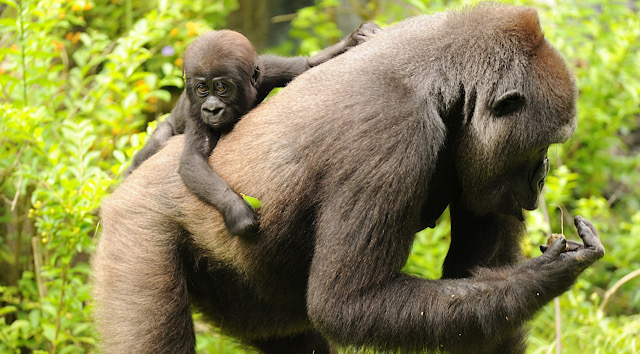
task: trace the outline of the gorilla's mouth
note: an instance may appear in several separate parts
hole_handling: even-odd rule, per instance
[[[537,196],[540,194],[545,184],[546,178],[550,168],[549,164],[549,160],[546,155],[545,157],[537,166],[534,170],[530,180],[531,191]]]
[[[539,201],[539,196],[545,184],[546,178],[549,171],[549,161],[546,155],[535,165],[535,167],[530,170],[527,182],[523,181],[516,188],[513,195],[516,201],[516,204],[521,208],[527,210],[534,210],[538,207]]]

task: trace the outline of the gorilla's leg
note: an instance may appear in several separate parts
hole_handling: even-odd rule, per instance
[[[113,213],[120,213],[124,210],[116,210],[113,206],[117,201],[103,204],[102,214],[110,216],[102,218],[105,231],[94,257],[94,296],[96,303],[95,316],[98,329],[102,337],[102,346],[106,353],[194,353],[195,338],[188,293],[182,263],[179,257],[180,247],[177,241],[184,235],[165,228],[159,223],[138,214],[138,223],[112,223],[111,220],[121,220],[125,215],[114,217]],[[165,238],[158,235],[172,235]]]
[[[304,353],[327,354],[332,353],[328,341],[318,333],[314,331],[310,331],[293,337],[279,338],[274,338],[258,341],[254,341],[252,344],[264,353]]]

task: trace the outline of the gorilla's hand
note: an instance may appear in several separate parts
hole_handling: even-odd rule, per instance
[[[381,31],[379,26],[371,22],[364,23],[349,35],[341,40],[340,42],[326,48],[314,56],[307,59],[307,69],[321,64],[341,54],[358,45],[367,41],[374,36],[377,32]]]
[[[356,46],[367,41],[382,29],[378,25],[372,22],[364,23],[347,37],[346,42],[345,50]]]
[[[578,233],[584,243],[569,241],[569,248],[566,252],[564,251],[568,241],[564,238],[557,241],[545,250],[544,254],[524,264],[523,270],[528,268],[528,272],[535,272],[534,278],[538,280],[546,290],[548,296],[555,297],[565,291],[574,283],[576,279],[585,269],[604,256],[605,250],[592,223],[583,217],[576,215],[574,222]]]
[[[257,233],[259,225],[258,217],[250,205],[238,196],[238,200],[228,204],[229,208],[223,213],[225,225],[230,233],[235,236],[247,237]]]

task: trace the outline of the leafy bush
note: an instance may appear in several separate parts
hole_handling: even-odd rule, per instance
[[[91,319],[88,257],[93,251],[93,237],[98,229],[97,210],[103,198],[131,157],[133,150],[142,143],[146,134],[137,132],[154,113],[157,101],[169,101],[168,87],[182,87],[180,54],[188,41],[215,24],[223,26],[227,14],[238,5],[232,0],[219,1],[211,5],[195,2],[147,2],[147,8],[132,9],[131,0],[106,2],[100,6],[92,2],[54,0],[24,1],[3,1],[0,40],[4,44],[0,52],[0,107],[2,148],[0,152],[1,190],[4,200],[1,205],[3,228],[7,231],[0,244],[0,352],[30,351],[81,352],[92,350],[97,342]],[[178,14],[193,19],[183,27],[183,18]],[[124,15],[128,19],[123,25],[119,18]]]

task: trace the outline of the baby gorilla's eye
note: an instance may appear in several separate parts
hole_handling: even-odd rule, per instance
[[[227,92],[227,87],[224,83],[220,82],[217,82],[215,85],[216,92],[219,94],[223,94]]]
[[[203,96],[208,94],[208,88],[203,84],[198,84],[196,87],[196,91],[199,95]]]

